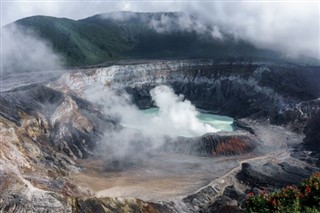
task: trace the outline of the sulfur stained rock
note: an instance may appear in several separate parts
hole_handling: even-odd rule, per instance
[[[233,132],[227,132],[209,133],[199,137],[191,138],[187,138],[181,137],[177,140],[173,141],[169,141],[161,148],[164,150],[170,152],[189,154],[199,156],[210,156],[233,155],[237,155],[249,153],[256,149],[259,145],[258,139],[254,136],[247,132],[239,131]]]

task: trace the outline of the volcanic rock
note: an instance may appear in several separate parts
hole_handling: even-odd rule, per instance
[[[302,180],[307,178],[313,174],[317,169],[306,166],[304,168],[300,165],[291,165],[295,163],[291,161],[290,164],[286,162],[276,163],[269,162],[261,165],[261,162],[249,163],[243,163],[241,171],[237,174],[237,178],[241,181],[248,185],[252,187],[263,187],[280,188],[289,185],[295,185],[299,184]]]
[[[247,132],[239,131],[233,132],[227,132],[209,133],[204,135],[200,137],[189,138],[181,137],[175,141],[167,142],[163,147],[163,151],[171,152],[187,154],[199,156],[210,156],[233,155],[239,155],[248,153],[253,151],[259,145],[259,141],[254,136]]]
[[[71,206],[67,204],[67,196],[82,195],[87,194],[77,188],[68,177],[68,173],[79,171],[79,169],[75,164],[75,160],[79,158],[85,158],[92,154],[92,152],[104,129],[114,127],[114,122],[108,119],[88,103],[85,106],[85,100],[81,101],[72,97],[44,86],[29,86],[31,87],[1,93],[0,104],[0,132],[1,136],[0,143],[0,164],[1,168],[0,177],[1,198],[0,209],[5,212],[71,212]]]
[[[114,213],[125,213],[129,212],[138,213],[173,213],[172,209],[160,204],[150,202],[146,202],[138,199],[133,198],[129,199],[115,198],[90,198],[86,199],[76,199],[76,208],[77,212],[84,213],[103,213],[107,212]]]
[[[219,213],[228,213],[232,212],[236,213],[245,212],[245,211],[240,209],[238,206],[236,201],[229,198],[230,197],[224,196],[219,196],[213,204],[212,204],[206,209],[202,211],[199,212],[204,213],[214,213],[212,212]]]
[[[319,105],[319,109],[311,118],[308,122],[304,129],[305,136],[306,136],[304,140],[305,146],[307,148],[314,151],[320,151],[320,102]]]

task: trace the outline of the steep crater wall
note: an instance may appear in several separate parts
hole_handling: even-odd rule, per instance
[[[153,106],[149,91],[156,86],[162,84],[171,85],[177,94],[182,94],[199,108],[219,114],[228,115],[236,118],[251,117],[256,119],[261,118],[269,119],[276,124],[284,124],[301,133],[307,121],[313,114],[313,108],[319,108],[319,101],[313,101],[320,96],[320,87],[317,82],[320,78],[319,67],[308,67],[279,62],[262,60],[239,60],[202,60],[180,61],[164,61],[130,65],[118,65],[102,68],[86,70],[76,73],[68,73],[52,85],[55,88],[82,95],[84,90],[96,82],[100,82],[113,89],[124,89],[132,96],[133,102],[143,109]]]

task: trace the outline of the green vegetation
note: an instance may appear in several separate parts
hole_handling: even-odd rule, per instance
[[[162,13],[132,13],[130,18],[123,20],[114,19],[109,16],[103,18],[100,14],[86,19],[76,21],[71,19],[42,16],[34,16],[19,20],[15,23],[21,26],[34,31],[41,37],[51,43],[55,51],[63,55],[66,61],[68,66],[78,66],[98,64],[106,62],[110,60],[128,58],[161,59],[187,58],[246,57],[257,57],[276,58],[279,56],[272,51],[257,49],[252,45],[242,40],[237,40],[224,32],[224,39],[222,40],[212,38],[209,31],[201,34],[194,31],[187,31],[178,29],[168,32],[164,32],[160,33],[149,26],[151,20],[159,18]],[[170,17],[174,21],[177,17],[177,13],[169,13]]]
[[[283,213],[287,212],[294,213],[302,212],[313,213],[320,213],[320,173],[316,173],[308,179],[302,182],[298,187],[294,186],[289,186],[284,188],[277,192],[270,193],[264,192],[256,196],[251,193],[248,194],[249,197],[246,203],[246,207],[248,212],[257,212],[266,213],[270,212]]]
[[[63,55],[66,60],[68,65],[72,66],[79,65],[87,65],[100,63],[113,57],[119,56],[121,52],[124,52],[129,46],[126,41],[124,41],[118,28],[103,28],[92,24],[88,24],[64,18],[57,18],[41,16],[36,16],[17,21],[17,24],[24,27],[35,31],[38,35],[51,43],[55,51]]]

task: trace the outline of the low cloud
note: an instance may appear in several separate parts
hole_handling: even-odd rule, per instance
[[[237,39],[248,41],[258,48],[268,49],[282,53],[283,57],[296,58],[303,56],[320,59],[320,2],[303,2],[287,3],[275,2],[271,3],[261,2],[234,2],[230,3],[224,2],[186,2],[181,4],[176,3],[175,6],[167,7],[174,11],[183,11],[174,14],[164,13],[159,16],[155,16],[149,21],[148,25],[160,33],[179,31],[194,31],[203,34],[209,34],[215,39],[223,40],[225,35],[230,35]],[[137,8],[137,4],[130,4],[129,10],[146,12],[150,11],[154,11],[154,6],[156,5],[165,7],[166,3],[156,3],[147,3],[141,8]],[[122,14],[126,19],[130,13],[117,13],[118,19],[123,19]],[[158,9],[159,12],[168,12],[168,9]]]
[[[179,14],[176,23],[172,23],[168,17],[164,15],[160,20],[156,21],[150,25],[160,32],[179,29],[192,31],[193,30],[199,33],[206,33],[210,32],[213,38],[218,39],[223,39],[225,34],[231,35],[237,39],[242,39],[253,44],[258,48],[264,48],[280,52],[286,57],[293,58],[297,58],[301,56],[307,56],[316,58],[320,60],[320,2],[305,2],[287,3],[275,2],[271,3],[257,2],[234,2],[230,3],[224,2],[211,2],[193,3],[189,3],[182,4],[180,9],[184,12]]]
[[[122,1],[118,2],[59,2],[55,3],[51,2],[3,2],[2,20],[4,24],[14,21],[16,19],[38,14],[79,19],[97,14],[118,11],[151,12],[167,12],[180,11],[193,17],[196,17],[196,21],[189,18],[190,16],[182,15],[177,23],[172,24],[166,15],[157,20],[155,20],[149,24],[160,32],[174,29],[175,25],[187,30],[195,29],[198,31],[207,30],[207,26],[211,28],[211,33],[214,38],[223,38],[224,32],[232,35],[236,38],[243,39],[252,43],[259,48],[265,48],[281,52],[285,56],[291,57],[308,56],[320,59],[320,2],[313,1],[311,2],[267,2],[263,1],[247,2],[240,1],[226,2],[207,2],[155,1],[141,2]]]
[[[220,30],[231,34],[236,38],[243,39],[252,43],[257,47],[278,51],[287,57],[291,57],[295,58],[301,56],[308,56],[320,59],[320,2],[297,2],[293,3],[277,2],[267,3],[269,2],[234,2],[230,3],[222,2],[211,2],[202,4],[192,3],[184,9],[194,15],[201,18],[203,22],[219,26]]]
[[[186,13],[175,13],[175,17],[174,15],[167,13],[165,13],[160,15],[160,17],[155,17],[149,21],[148,26],[156,30],[157,32],[162,33],[176,31],[185,31],[189,32],[191,31],[195,31],[199,33],[205,33],[209,31],[210,30],[201,20]]]
[[[135,15],[137,14],[132,12],[126,11],[122,11],[124,12],[116,12],[104,13],[100,15],[100,18],[105,19],[111,19],[113,20],[122,22],[127,21],[138,16]]]
[[[34,71],[55,70],[62,69],[63,61],[61,57],[53,51],[52,46],[47,42],[39,37],[33,32],[31,30],[27,30],[20,26],[13,24],[2,28],[1,32],[2,46],[2,65],[3,73],[10,73],[23,72]]]

